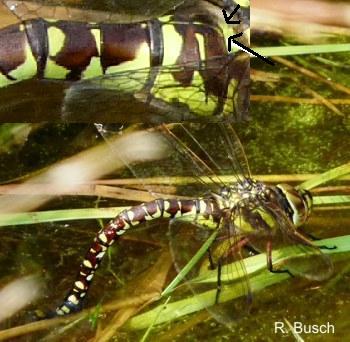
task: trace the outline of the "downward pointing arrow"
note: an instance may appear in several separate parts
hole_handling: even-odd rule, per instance
[[[239,24],[240,22],[240,20],[236,20],[230,21],[235,14],[236,14],[240,7],[240,6],[238,3],[237,5],[231,14],[228,16],[224,8],[222,11],[224,16],[224,18],[226,23],[229,24]]]

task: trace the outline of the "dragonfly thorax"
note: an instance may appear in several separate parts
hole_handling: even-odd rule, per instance
[[[312,197],[309,191],[301,189],[297,189],[287,184],[278,184],[276,187],[279,193],[282,197],[285,206],[288,206],[288,210],[290,218],[295,226],[297,227],[305,223],[311,212],[312,204]]]
[[[312,204],[312,196],[308,191],[294,188],[294,187],[287,184],[279,184],[276,186],[269,186],[262,182],[256,181],[252,179],[245,179],[244,181],[222,188],[219,194],[215,194],[214,197],[218,203],[221,209],[225,209],[234,210],[239,207],[249,209],[253,209],[262,206],[277,206],[283,211],[293,224],[296,227],[300,226],[305,223],[311,212]]]
[[[269,189],[264,183],[256,181],[252,179],[247,179],[243,181],[222,188],[219,195],[215,195],[215,198],[220,201],[221,208],[234,209],[240,207],[256,206],[259,201],[267,200],[269,193]]]

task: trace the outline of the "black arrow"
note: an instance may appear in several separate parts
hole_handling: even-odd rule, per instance
[[[233,11],[228,17],[227,14],[224,8],[223,10],[222,10],[226,24],[239,24],[240,22],[240,20],[236,20],[230,21],[231,18],[232,20],[232,18],[237,12],[240,7],[240,6],[238,3],[237,5]]]
[[[242,36],[243,33],[240,33],[229,37],[228,40],[228,51],[231,52],[231,42],[235,44],[245,51],[252,54],[257,57],[261,59],[265,62],[271,65],[274,65],[274,63],[269,59],[259,54],[253,50],[248,47],[247,47],[236,40],[234,38],[241,36]]]

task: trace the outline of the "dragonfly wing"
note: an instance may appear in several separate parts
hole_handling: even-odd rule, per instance
[[[275,269],[285,269],[295,276],[299,276],[316,281],[322,281],[328,279],[333,272],[333,265],[329,256],[323,253],[321,249],[317,246],[307,237],[297,230],[283,210],[272,203],[265,203],[260,206],[272,219],[274,227],[270,227],[272,234],[261,238],[259,242],[255,240],[255,245],[260,249],[264,249],[263,243],[270,239],[272,245],[273,251],[276,251],[275,256],[272,251],[272,262],[276,262]]]
[[[131,1],[127,0],[101,0],[97,1],[91,0],[74,1],[70,0],[37,0],[29,1],[3,0],[3,3],[21,20],[26,20],[40,17],[49,19],[60,20],[69,20],[90,22],[127,23],[151,19],[162,15],[182,4],[186,0],[167,0],[163,1],[153,0],[135,0]]]
[[[206,224],[202,222],[190,222],[179,220],[173,220],[170,225],[170,247],[176,269],[181,277],[185,277],[186,284],[194,296],[188,300],[199,301],[214,317],[218,321],[231,328],[233,323],[248,310],[251,302],[251,295],[249,283],[245,268],[243,263],[239,236],[231,233],[235,230],[229,221],[218,224]],[[202,247],[206,244],[215,230],[217,230],[217,235],[215,240],[210,246],[209,250],[205,251]],[[198,255],[199,250],[201,257],[196,265],[193,257]],[[184,276],[189,265],[192,269]],[[231,300],[241,298],[237,303]]]
[[[147,165],[129,165],[132,174],[145,184],[145,188],[151,187],[156,197],[160,197],[162,193],[156,190],[160,188],[168,188],[172,194],[176,191],[176,196],[184,196],[192,198],[205,196],[211,193],[219,193],[221,188],[233,182],[242,182],[245,176],[250,176],[248,164],[241,144],[231,124],[212,124],[188,123],[184,124],[171,124],[151,127],[151,130],[157,130],[168,143],[168,156],[158,163],[147,168]],[[110,125],[100,125],[100,132],[108,142],[109,136],[115,134]],[[158,184],[147,184],[152,177],[156,177]],[[120,134],[119,130],[116,134]]]
[[[61,82],[30,80],[14,84],[13,86],[1,89],[1,94],[0,117],[3,122],[53,122],[62,121],[62,102],[64,98],[64,89],[65,85]]]
[[[150,123],[179,122],[199,119],[188,111],[187,107],[176,104],[169,104],[168,102],[140,93],[139,94],[125,91],[118,91],[104,88],[98,89],[95,87],[91,88],[87,86],[88,82],[84,82],[83,87],[74,85],[68,89],[66,93],[62,110],[64,120],[70,122],[84,122],[125,123],[137,123],[141,122]]]
[[[83,91],[80,87],[72,86],[66,93],[63,108],[63,117],[65,121],[72,122],[84,122],[125,123],[137,123],[142,122],[155,123],[177,121],[181,121],[186,117],[187,119],[191,118],[179,108],[160,101],[158,102],[139,97],[135,94],[126,92],[107,89],[100,90],[87,87],[85,83]]]
[[[86,22],[123,23],[139,22],[156,18],[175,10],[186,13],[196,13],[200,15],[204,9],[206,15],[208,11],[214,12],[214,8],[221,13],[221,8],[226,8],[231,11],[231,5],[236,6],[235,1],[217,0],[209,0],[204,2],[200,0],[132,0],[101,0],[97,1],[93,0],[35,0],[31,1],[21,0],[2,0],[2,3],[9,8],[9,10],[21,20],[35,19],[40,17],[48,19],[82,21]],[[241,9],[242,13],[238,12],[238,18],[245,24],[244,29],[249,23],[249,15],[247,15],[248,8]],[[214,5],[212,9],[208,8],[208,3]],[[228,8],[228,2],[230,3]]]
[[[80,117],[85,121],[100,116],[102,121],[111,120],[129,122],[134,119],[139,122],[177,122],[189,120],[194,121],[213,121],[226,120],[247,119],[249,100],[249,59],[239,52],[236,56],[224,56],[197,63],[155,67],[114,73],[74,83],[66,92],[63,108],[63,114],[68,121],[79,121]]]

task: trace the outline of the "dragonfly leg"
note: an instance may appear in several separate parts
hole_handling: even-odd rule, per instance
[[[310,234],[306,232],[302,231],[300,233],[300,228],[299,231],[295,231],[294,234],[300,241],[300,242],[315,248],[330,250],[336,249],[338,247],[334,246],[328,246],[324,245],[318,246],[314,245],[311,240],[319,240],[321,239],[317,238],[314,237]],[[310,240],[306,239],[309,238]]]
[[[337,246],[331,246],[322,245],[318,246],[318,248],[328,250],[332,250],[337,249]]]
[[[288,269],[275,269],[273,268],[272,257],[272,246],[271,241],[268,241],[267,244],[266,252],[267,256],[267,266],[268,270],[272,273],[288,273],[291,277],[295,277],[294,276]]]
[[[216,266],[213,260],[213,259],[210,247],[209,247],[207,251],[208,255],[209,265],[210,263],[210,269],[213,270],[217,267]]]
[[[218,261],[217,270],[217,289],[216,293],[215,304],[218,304],[219,302],[219,298],[221,291],[221,284],[222,286],[221,279],[221,275],[222,267],[221,260]]]
[[[221,279],[222,271],[222,258],[219,258],[217,264],[217,289],[216,293],[215,304],[219,304],[219,299],[222,288],[222,283]],[[235,245],[231,248],[229,250],[225,256],[226,256],[230,253],[232,253],[235,249],[239,249],[243,247],[247,244],[248,240],[247,238],[243,238]],[[209,258],[211,265],[215,265],[212,259],[212,257],[210,253],[210,249],[208,249]]]
[[[310,233],[305,231],[304,229],[300,228],[299,227],[299,232],[300,232],[311,240],[316,241],[318,241],[322,239]],[[318,248],[328,250],[332,250],[337,248],[336,246],[332,246],[320,245],[322,246],[318,246]]]
[[[306,231],[302,228],[298,228],[299,232],[300,232],[311,240],[316,241],[321,240],[320,238]]]

